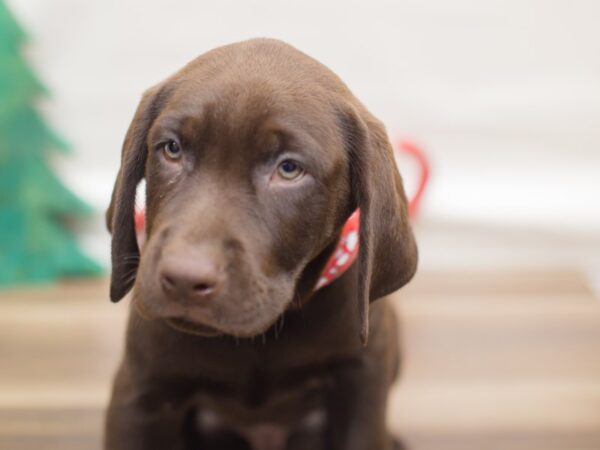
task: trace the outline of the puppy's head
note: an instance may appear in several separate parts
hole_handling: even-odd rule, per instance
[[[142,317],[167,319],[174,327],[206,335],[227,334],[246,337],[264,333],[290,305],[298,305],[308,298],[349,214],[361,207],[359,266],[354,302],[359,306],[362,340],[366,340],[368,302],[398,288],[410,279],[416,267],[416,248],[407,220],[405,195],[384,128],[361,105],[338,78],[325,67],[284,43],[270,40],[253,40],[216,49],[203,55],[145,94],[125,138],[120,169],[106,219],[113,236],[111,298],[116,302],[134,286],[134,303]],[[140,257],[135,235],[133,214],[136,185],[146,177],[147,193],[146,245]]]

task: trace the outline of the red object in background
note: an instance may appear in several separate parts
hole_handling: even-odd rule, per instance
[[[414,158],[418,165],[420,171],[418,184],[414,196],[409,201],[408,210],[409,216],[414,218],[418,211],[430,174],[430,169],[428,160],[422,148],[413,142],[408,140],[399,140],[396,150],[397,153],[405,153]]]
[[[140,208],[136,208],[134,216],[134,222],[137,240],[138,246],[140,250],[141,250],[145,242],[145,209]]]
[[[134,221],[135,219],[135,226],[136,234],[138,235],[138,239],[139,241],[139,236],[144,232],[145,222],[145,210],[143,209],[136,209],[135,214]]]

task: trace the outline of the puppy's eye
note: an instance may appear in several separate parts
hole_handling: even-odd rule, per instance
[[[286,180],[293,180],[298,178],[303,175],[304,171],[296,161],[290,160],[286,160],[281,162],[277,168],[277,172],[280,177]]]
[[[164,155],[168,160],[172,161],[176,161],[180,159],[182,155],[181,149],[178,143],[172,140],[170,140],[164,144],[162,150]]]

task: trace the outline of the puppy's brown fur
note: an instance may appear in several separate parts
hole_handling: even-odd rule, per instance
[[[113,235],[111,300],[118,301],[133,287],[133,300],[124,359],[117,375],[106,423],[105,449],[114,450],[208,448],[247,448],[248,442],[258,450],[275,450],[280,448],[391,449],[393,444],[385,428],[386,396],[398,368],[396,322],[384,297],[408,282],[416,270],[417,252],[407,216],[406,199],[384,128],[331,71],[306,55],[279,41],[258,39],[222,47],[206,53],[145,94],[125,138],[120,169],[106,221]],[[219,289],[200,302],[182,295],[169,297],[160,283],[166,260],[175,254],[192,260],[205,259],[219,269]],[[321,270],[333,250],[344,222],[357,206],[361,212],[359,258],[346,274],[324,289],[313,291]],[[147,242],[140,257],[135,235],[133,215],[136,186],[143,177],[147,183]],[[277,176],[278,163],[288,160],[298,161],[304,172],[297,180],[284,180]],[[182,151],[181,159],[172,162],[164,157],[165,142],[176,141]]]

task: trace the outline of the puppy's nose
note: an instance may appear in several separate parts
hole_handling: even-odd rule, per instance
[[[180,296],[185,298],[194,299],[206,299],[219,289],[221,282],[220,271],[215,261],[205,256],[189,254],[191,255],[174,255],[165,257],[162,262],[160,273],[160,281],[163,291],[170,297]]]

